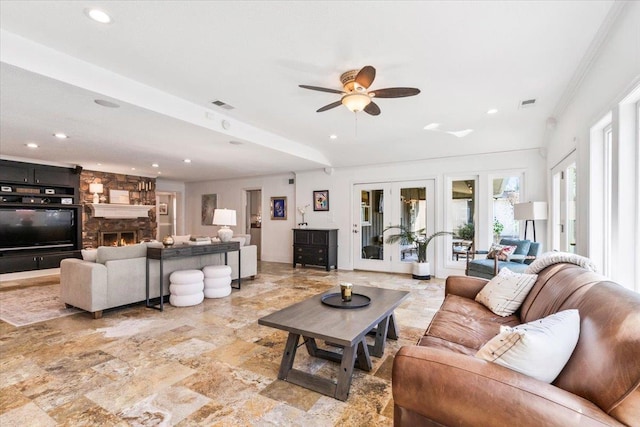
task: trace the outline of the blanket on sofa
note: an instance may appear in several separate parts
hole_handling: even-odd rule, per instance
[[[577,265],[593,272],[597,271],[595,264],[588,258],[576,254],[563,252],[547,252],[534,260],[525,270],[525,274],[536,274],[551,265],[559,263],[569,263]]]

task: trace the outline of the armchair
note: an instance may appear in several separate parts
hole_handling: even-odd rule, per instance
[[[466,275],[490,279],[496,275],[502,268],[506,267],[515,272],[523,273],[526,268],[539,254],[541,248],[539,243],[528,240],[508,239],[500,239],[500,245],[517,246],[513,254],[507,255],[507,260],[499,260],[497,256],[493,259],[472,259],[472,255],[479,254],[488,254],[488,251],[477,251],[468,253],[466,263]]]

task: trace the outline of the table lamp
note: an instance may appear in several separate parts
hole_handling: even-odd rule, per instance
[[[96,204],[100,203],[100,198],[99,194],[103,194],[103,184],[99,183],[91,183],[89,187],[89,191],[94,194],[93,195],[93,203]]]
[[[232,238],[233,234],[233,230],[230,229],[229,226],[236,226],[236,211],[229,209],[215,209],[212,224],[221,226],[218,231],[218,235],[219,239],[223,242],[228,242]]]
[[[547,214],[548,208],[546,202],[527,202],[525,203],[518,203],[514,205],[514,219],[519,220],[525,220],[525,225],[524,238],[526,241],[528,223],[531,222],[533,229],[533,236],[534,242],[536,241],[535,220],[545,220],[548,218]]]

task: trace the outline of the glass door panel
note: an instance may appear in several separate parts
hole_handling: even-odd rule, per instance
[[[467,179],[451,179],[450,196],[448,204],[448,230],[452,230],[455,234],[450,240],[451,244],[451,250],[447,251],[448,255],[447,260],[454,263],[462,263],[466,262],[467,252],[474,248],[474,244],[476,240],[476,232],[475,221],[477,198],[476,193],[477,183],[475,177]]]
[[[388,184],[359,184],[354,186],[354,217],[353,230],[354,268],[378,271],[389,271],[385,258],[383,232],[386,222],[385,199],[388,195],[389,189]]]

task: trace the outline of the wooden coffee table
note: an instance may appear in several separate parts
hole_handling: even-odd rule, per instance
[[[360,286],[354,286],[352,292],[368,296],[371,300],[370,305],[360,308],[344,309],[327,306],[321,302],[322,296],[331,293],[339,293],[341,289],[337,287],[259,319],[259,324],[287,331],[289,332],[279,371],[278,378],[344,401],[348,397],[354,365],[369,372],[372,368],[370,355],[381,357],[384,352],[386,338],[397,339],[398,333],[393,312],[410,292]],[[322,358],[342,364],[336,382],[292,368],[301,336],[310,356]],[[316,339],[343,347],[342,354],[318,348]],[[367,333],[375,333],[375,345],[367,345],[366,338]]]

